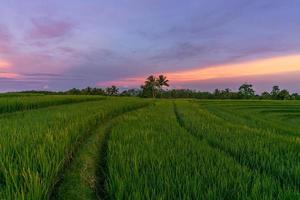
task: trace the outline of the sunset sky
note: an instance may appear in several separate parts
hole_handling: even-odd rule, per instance
[[[34,90],[64,90],[75,87],[82,88],[87,86],[96,87],[104,87],[114,84],[122,88],[130,88],[139,87],[147,76],[151,74],[166,74],[173,88],[187,88],[211,91],[216,88],[225,88],[229,87],[235,90],[244,82],[249,82],[253,84],[258,92],[271,89],[272,85],[278,85],[293,92],[300,92],[300,0],[294,0],[188,0],[184,1],[178,0],[55,0],[48,1],[34,0],[0,0],[0,91]]]

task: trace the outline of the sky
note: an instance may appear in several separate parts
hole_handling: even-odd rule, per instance
[[[235,91],[244,82],[252,83],[257,92],[270,91],[273,85],[278,85],[293,92],[300,92],[300,0],[209,0],[109,0],[53,0],[49,1],[31,0],[22,1],[18,0],[0,0],[0,91],[41,90],[66,90],[74,87],[83,88],[87,86],[96,87],[104,87],[112,85],[116,85],[121,88],[137,88],[142,84],[147,76],[162,74],[166,75],[170,81],[172,88],[186,88],[209,91],[219,88],[231,88]]]

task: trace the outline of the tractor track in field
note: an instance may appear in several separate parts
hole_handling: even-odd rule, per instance
[[[88,132],[87,136],[80,139],[75,146],[74,150],[70,153],[56,179],[53,186],[48,195],[49,199],[54,199],[52,200],[58,199],[58,192],[60,187],[64,181],[64,175],[71,165],[73,160],[75,159],[77,154],[79,153],[82,146],[85,145],[86,141],[95,134],[97,130],[100,126],[104,126],[105,128],[103,133],[104,137],[101,143],[98,153],[99,157],[99,161],[97,161],[98,166],[99,166],[96,172],[96,188],[94,191],[96,196],[101,199],[107,199],[107,195],[105,187],[106,176],[107,172],[107,151],[109,136],[114,124],[114,120],[122,116],[127,113],[133,112],[146,107],[150,105],[149,102],[148,104],[140,105],[127,108],[127,110],[122,110],[113,114],[109,114],[102,119],[97,119],[97,124],[93,126],[86,132]]]
[[[111,132],[114,125],[114,122],[111,122],[105,129],[103,135],[104,133],[104,137],[98,154],[100,159],[99,158],[98,165],[99,163],[96,173],[96,178],[97,176],[96,183],[96,190],[95,192],[98,198],[103,199],[108,199],[108,195],[106,190],[105,187],[106,176],[108,171],[107,162],[108,150],[107,152],[108,147],[108,143],[110,135]]]
[[[173,107],[174,113],[176,117],[178,124],[190,134],[194,137],[199,140],[205,140],[210,147],[224,153],[226,155],[231,158],[241,166],[245,167],[246,168],[250,171],[254,173],[258,173],[262,175],[267,175],[272,179],[277,182],[283,188],[287,187],[286,186],[286,181],[281,178],[280,178],[273,173],[269,173],[264,170],[261,169],[260,171],[258,168],[253,165],[248,164],[240,161],[240,160],[235,154],[230,151],[226,149],[220,145],[214,142],[209,141],[203,137],[197,136],[188,128],[186,127],[182,118],[179,113],[176,105],[174,101],[173,103]],[[296,180],[295,179],[294,183],[289,183],[288,186],[289,187],[295,191],[298,192],[300,192],[300,191],[297,185],[294,184],[298,181]]]

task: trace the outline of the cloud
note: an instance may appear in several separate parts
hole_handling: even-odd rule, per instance
[[[7,69],[11,67],[11,63],[10,63],[7,61],[0,59],[0,69]]]
[[[163,50],[156,55],[150,57],[151,60],[161,62],[159,61],[174,60],[179,60],[188,59],[192,57],[199,56],[205,53],[205,54],[209,52],[210,48],[209,47],[205,45],[193,44],[189,42],[184,42],[176,44],[174,47],[173,47],[166,49]]]
[[[236,80],[244,78],[244,82],[246,80],[245,77],[249,77],[253,78],[261,76],[280,76],[280,74],[293,73],[300,74],[300,54],[297,55],[294,55],[277,57],[257,60],[253,61],[244,62],[233,64],[221,65],[195,69],[191,70],[171,71],[167,71],[163,72],[171,81],[174,85],[191,84],[198,82],[203,82],[213,80],[217,82],[220,80],[228,79],[232,79]],[[130,78],[126,78],[114,81],[105,82],[98,82],[98,85],[115,84],[121,86],[137,86],[142,83],[143,77],[132,77]]]
[[[44,81],[42,80],[53,81],[71,81],[69,80],[75,81],[79,81],[84,80],[84,77],[80,76],[70,76],[66,74],[62,74],[48,73],[34,73],[28,74],[24,73],[26,74],[20,74],[24,80],[39,80]]]
[[[74,27],[73,23],[71,23],[67,21],[59,20],[55,20],[48,18],[35,18],[31,20],[33,27],[33,28],[29,34],[30,39],[50,39],[63,37],[69,35],[72,31]]]
[[[151,41],[156,40],[166,40],[175,39],[175,40],[184,38],[185,40],[188,38],[193,38],[193,39],[201,37],[209,38],[213,36],[214,37],[218,37],[219,30],[224,28],[224,26],[243,16],[247,10],[255,2],[251,0],[246,0],[242,1],[226,1],[226,3],[219,1],[219,3],[205,2],[200,3],[196,3],[193,7],[189,7],[188,2],[183,8],[178,11],[177,15],[181,16],[176,22],[172,22],[170,19],[170,23],[166,25],[162,28],[158,30],[154,29],[144,30],[137,30],[136,34]],[[184,9],[189,11],[183,14]]]
[[[254,87],[255,90],[258,94],[264,91],[271,91],[273,85],[279,85],[281,89],[288,88],[290,92],[296,92],[300,93],[299,88],[294,86],[299,85],[299,79],[300,71],[296,72],[291,72],[276,74],[270,74],[254,76],[244,76],[233,78],[222,78],[205,80],[201,80],[190,82],[183,82],[170,85],[173,87],[175,84],[175,89],[179,84],[183,88],[187,88],[199,90],[204,91],[212,91],[216,88],[222,89],[229,88],[235,91],[239,90],[239,86],[245,82],[251,83]]]
[[[136,87],[142,84],[145,80],[145,78],[126,78],[122,80],[112,81],[100,81],[96,83],[96,86],[103,87],[105,87],[113,85],[120,87],[126,88],[131,87]]]
[[[28,74],[23,74],[24,76],[33,77],[61,77],[62,75],[61,74],[49,73],[26,73]]]
[[[261,59],[253,61],[243,62],[234,64],[230,64],[217,66],[213,66],[201,69],[190,70],[174,72],[168,72],[166,73],[170,79],[176,80],[178,82],[189,82],[194,81],[214,79],[231,78],[247,76],[252,76],[267,75],[287,73],[294,72],[300,72],[299,59],[300,61],[300,55],[292,55],[290,56],[284,56],[265,59]]]
[[[9,31],[6,26],[0,25],[0,53],[10,53],[12,50],[12,36],[10,32]]]
[[[118,4],[111,2],[103,4],[96,2],[86,4],[81,1],[71,2],[50,2],[39,4],[35,3],[15,4],[6,12],[1,12],[1,22],[8,25],[10,29],[0,24],[0,67],[3,72],[19,74],[23,80],[38,82],[43,82],[42,86],[47,85],[52,89],[60,89],[68,87],[83,87],[100,83],[110,84],[114,83],[131,85],[135,81],[129,77],[144,77],[153,73],[197,70],[209,67],[230,64],[259,59],[300,53],[299,26],[297,25],[299,1],[285,2],[278,0],[236,0],[226,1],[222,0],[177,2],[167,0],[154,2],[146,1],[134,1],[130,3]],[[16,13],[16,7],[23,8]],[[95,10],[93,8],[101,8],[102,12]]]
[[[0,78],[12,79],[16,79],[20,77],[20,75],[15,73],[4,72],[0,72]]]

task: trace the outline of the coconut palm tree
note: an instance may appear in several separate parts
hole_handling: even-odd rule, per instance
[[[168,85],[169,80],[167,80],[167,77],[163,75],[159,75],[158,79],[157,77],[157,82],[159,83],[157,83],[160,88],[161,90],[163,86],[169,87],[169,83]]]
[[[144,88],[150,89],[152,94],[152,97],[155,98],[156,96],[156,92],[158,85],[157,78],[155,76],[151,75],[146,79],[145,83]]]
[[[163,75],[159,75],[159,77],[156,77],[152,75],[148,77],[145,82],[141,87],[143,91],[143,94],[147,96],[147,94],[151,93],[152,97],[155,98],[158,92],[161,92],[164,86],[169,87],[169,83],[168,85],[169,80],[167,80],[167,77]]]
[[[119,90],[116,86],[112,85],[111,87],[107,87],[106,90],[106,94],[110,96],[117,95],[119,91]]]

